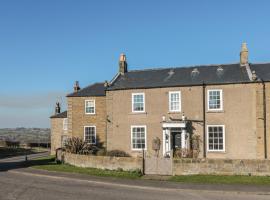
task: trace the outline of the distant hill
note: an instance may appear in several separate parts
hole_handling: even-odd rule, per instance
[[[25,128],[21,127],[19,128],[6,128],[0,129],[0,140],[21,141],[19,142],[24,143],[31,143],[29,142],[38,143],[45,143],[50,142],[50,129],[48,128]]]

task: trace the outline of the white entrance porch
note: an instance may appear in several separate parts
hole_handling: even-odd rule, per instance
[[[164,122],[162,123],[163,133],[163,155],[164,157],[168,157],[172,156],[172,150],[179,148],[183,150],[189,149],[189,135],[186,130],[186,122],[184,121],[180,121],[176,122]]]

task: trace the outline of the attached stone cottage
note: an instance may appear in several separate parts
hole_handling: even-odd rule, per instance
[[[153,148],[153,141],[159,139],[161,143],[159,155],[166,156],[172,156],[172,152],[177,149],[188,150],[193,148],[192,139],[194,135],[200,137],[199,157],[235,159],[267,159],[270,154],[270,126],[269,122],[270,86],[270,63],[254,64],[248,62],[248,50],[244,42],[240,55],[240,63],[185,67],[176,67],[157,69],[135,70],[129,70],[125,55],[120,55],[119,66],[119,71],[110,83],[102,83],[93,85],[73,93],[67,96],[68,106],[67,116],[69,137],[74,136],[83,137],[86,141],[93,142],[98,136],[108,150],[120,149],[134,156],[140,156],[143,149],[150,155],[157,153]],[[86,109],[96,114],[90,115],[86,114]],[[96,126],[95,133],[93,128],[86,130],[88,126],[92,127]],[[56,131],[52,129],[52,139],[57,138],[53,136]],[[100,89],[98,93],[95,89],[98,85]],[[92,140],[88,139],[91,134]]]
[[[82,89],[81,90],[77,81],[74,86],[74,92],[67,95],[67,111],[59,114],[58,112],[59,103],[56,104],[56,114],[51,117],[51,153],[54,154],[55,153],[55,149],[63,147],[64,144],[67,138],[73,137],[77,137],[82,138],[89,143],[100,146],[106,147],[106,103],[105,90],[104,83],[96,83],[88,86]]]

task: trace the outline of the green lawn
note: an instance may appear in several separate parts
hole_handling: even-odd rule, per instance
[[[129,171],[115,170],[104,170],[92,168],[82,168],[69,165],[65,164],[58,164],[54,161],[54,157],[50,155],[50,157],[39,159],[33,161],[29,161],[27,165],[36,169],[49,170],[47,171],[65,172],[76,173],[90,175],[108,177],[126,178],[133,179],[137,179],[141,178],[141,173],[137,171],[127,172]],[[185,176],[173,176],[169,178],[169,181],[178,182],[189,183],[212,184],[239,184],[262,185],[270,185],[270,177],[248,176],[230,176],[208,175],[189,175]]]
[[[89,175],[98,176],[109,177],[126,178],[133,179],[140,178],[142,174],[138,171],[133,171],[113,170],[106,170],[91,168],[85,168],[77,167],[66,164],[58,164],[54,161],[54,157],[47,157],[49,158],[45,158],[32,161],[31,161],[27,164],[32,167],[32,168],[45,170],[49,171],[64,172],[76,173]]]

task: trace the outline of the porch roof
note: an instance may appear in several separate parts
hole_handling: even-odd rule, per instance
[[[175,121],[166,121],[162,122],[162,128],[186,128],[186,123],[188,122],[181,120],[177,121],[179,120]]]

